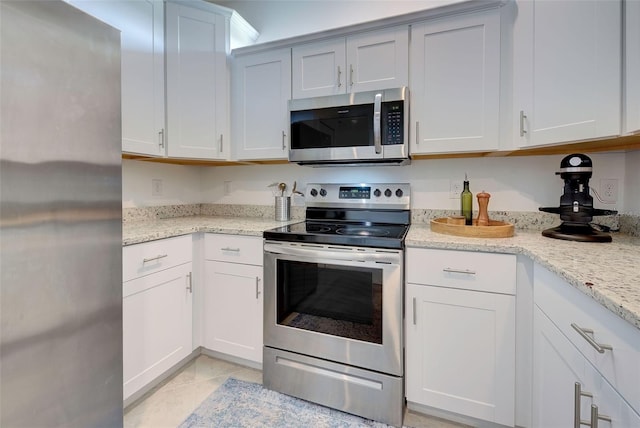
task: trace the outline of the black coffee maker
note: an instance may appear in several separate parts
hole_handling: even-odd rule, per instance
[[[562,221],[561,225],[553,228],[547,229],[542,232],[543,236],[559,239],[588,242],[611,242],[612,238],[608,233],[597,230],[590,224],[594,216],[613,215],[618,211],[597,209],[593,208],[593,199],[589,193],[589,180],[592,176],[592,160],[584,154],[571,154],[562,159],[560,171],[555,173],[564,180],[564,192],[560,199],[560,207],[539,207],[540,211],[559,214]]]

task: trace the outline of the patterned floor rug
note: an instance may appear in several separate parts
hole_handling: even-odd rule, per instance
[[[265,389],[258,384],[230,378],[215,391],[181,424],[179,428],[199,428],[203,427],[228,428],[346,428],[366,427],[385,428],[390,427],[385,424],[369,420]]]

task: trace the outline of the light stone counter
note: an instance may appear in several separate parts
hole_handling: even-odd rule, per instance
[[[522,254],[550,270],[621,317],[640,329],[640,282],[637,278],[640,274],[640,237],[614,234],[612,243],[584,243],[544,238],[539,231],[516,230],[515,237],[494,239],[468,238],[439,234],[431,231],[429,225],[424,223],[413,223],[405,241],[406,247],[414,247],[517,254]],[[123,222],[123,246],[165,238],[199,232],[260,236],[264,230],[302,221],[298,218],[285,223],[262,217],[244,217],[195,215],[184,217]]]
[[[288,224],[299,222],[301,220],[294,220],[286,222],[278,222],[274,220],[258,217],[236,217],[202,216],[193,216],[151,220],[133,221],[123,223],[123,245],[125,246],[160,239],[200,232],[208,232],[226,234],[261,236],[263,231]]]
[[[640,329],[640,282],[637,278],[640,274],[640,238],[626,235],[613,234],[613,243],[588,243],[559,240],[543,237],[539,231],[517,231],[512,238],[469,238],[453,236],[432,232],[428,225],[413,224],[406,238],[405,243],[407,247],[414,247],[519,254],[525,255],[559,276],[584,293],[590,296],[607,308]]]

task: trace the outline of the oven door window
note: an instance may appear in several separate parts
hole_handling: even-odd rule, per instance
[[[291,131],[292,135],[291,144],[291,149],[335,148],[348,147],[373,146],[373,104],[347,106],[343,108],[326,108],[291,112]]]
[[[382,283],[383,273],[382,269],[284,260],[277,260],[277,323],[281,325],[321,333],[378,344],[382,344]]]

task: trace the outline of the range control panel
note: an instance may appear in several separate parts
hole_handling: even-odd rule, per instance
[[[363,183],[349,184],[327,183],[310,183],[306,185],[305,200],[307,206],[320,206],[325,207],[332,206],[341,207],[345,206],[366,208],[371,207],[382,209],[383,208],[406,209],[410,209],[410,185],[407,183]]]

